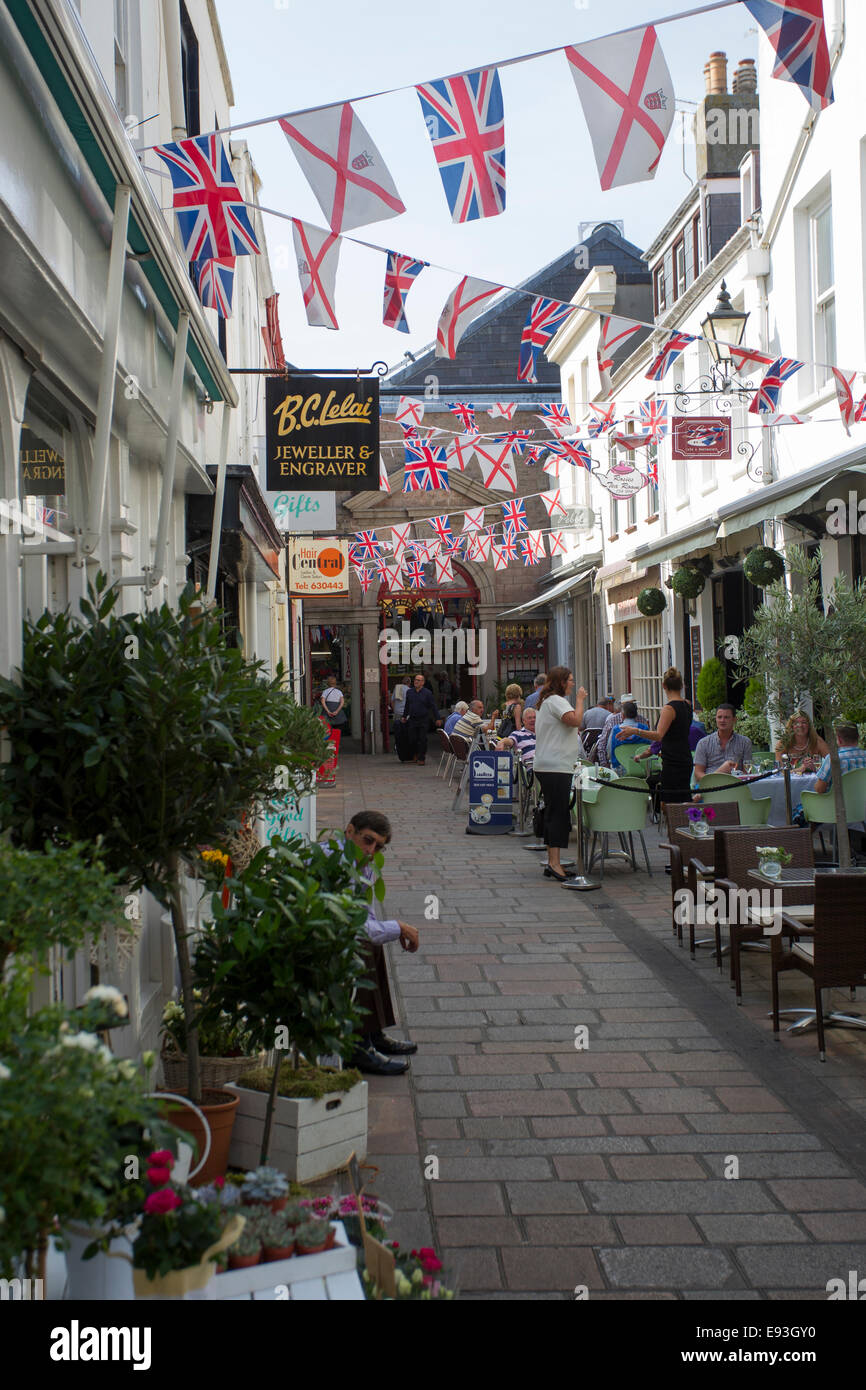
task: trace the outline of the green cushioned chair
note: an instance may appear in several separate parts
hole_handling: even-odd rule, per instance
[[[641,796],[618,789],[624,787],[629,787],[646,792],[646,785],[641,777],[623,777],[618,780],[616,788],[600,784],[596,800],[584,806],[584,827],[592,837],[588,873],[595,859],[595,846],[598,836],[602,836],[601,857],[601,877],[603,877],[608,835],[612,833],[620,836],[622,843],[627,835],[633,871],[637,871],[632,835],[638,833],[643,850],[648,874],[652,873],[643,833],[649,799],[648,793]]]
[[[866,768],[850,770],[842,773],[842,786],[847,822],[866,827]],[[832,787],[825,793],[806,791],[801,792],[801,802],[804,815],[808,824],[822,826],[828,823],[832,828],[834,858],[836,854],[835,799]]]
[[[712,797],[708,798],[706,804],[710,805],[728,802],[736,802],[740,808],[740,825],[763,826],[768,824],[772,802],[770,797],[754,798],[748,785],[738,782],[725,773],[705,774],[700,784],[700,792],[713,791]]]

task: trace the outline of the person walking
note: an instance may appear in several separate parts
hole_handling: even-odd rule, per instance
[[[575,766],[582,754],[580,732],[587,694],[583,686],[577,691],[576,706],[572,707],[567,697],[573,692],[575,683],[571,671],[562,665],[549,671],[537,703],[534,773],[540,785],[544,806],[544,841],[548,848],[548,858],[544,870],[544,875],[564,884],[568,878],[561,865],[561,850],[567,848],[571,827],[569,804]]]
[[[426,678],[419,672],[414,678],[413,687],[407,693],[401,722],[407,729],[409,737],[408,741],[412,756],[409,760],[418,765],[425,765],[426,758],[428,729],[432,721],[437,727],[442,723],[438,716],[438,709],[431,691],[424,683]]]
[[[683,679],[678,669],[671,667],[663,674],[662,683],[666,701],[660,712],[656,728],[645,730],[633,728],[622,730],[617,734],[617,743],[635,739],[649,743],[660,742],[662,770],[658,788],[658,802],[680,803],[691,800],[692,754],[689,739],[693,711],[690,704],[682,699]]]

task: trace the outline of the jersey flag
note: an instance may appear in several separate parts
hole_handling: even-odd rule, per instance
[[[349,103],[281,119],[279,123],[332,231],[339,232],[402,214],[405,210],[389,172],[369,134]]]
[[[334,304],[336,279],[341,238],[298,219],[292,219],[293,235],[304,307],[308,324],[338,330]]]
[[[578,47],[564,48],[589,129],[602,190],[653,178],[674,118],[675,103],[672,79],[653,26],[604,37]]]
[[[504,211],[506,201],[504,114],[500,81],[496,68],[487,68],[462,75],[418,85],[417,89],[424,119],[432,144],[453,222],[459,223],[498,215]]]
[[[461,338],[473,320],[500,290],[501,286],[465,275],[446,302],[438,323],[435,353],[436,357],[454,358]]]

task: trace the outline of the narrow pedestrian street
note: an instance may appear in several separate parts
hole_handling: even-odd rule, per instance
[[[390,947],[390,963],[402,1021],[420,1048],[405,1078],[370,1078],[369,1161],[380,1170],[375,1189],[396,1209],[391,1234],[403,1245],[435,1245],[463,1299],[828,1299],[827,1282],[866,1268],[866,1057],[865,1034],[847,1028],[829,1032],[827,1062],[820,1064],[814,1031],[773,1041],[769,1017],[769,970],[766,955],[746,956],[743,1008],[705,949],[693,963],[671,934],[670,886],[656,828],[645,831],[654,875],[611,860],[601,892],[570,894],[542,877],[538,860],[521,838],[466,836],[466,811],[452,812],[453,793],[437,775],[435,758],[423,768],[399,764],[393,756],[342,758],[336,787],[319,795],[319,827],[341,827],[360,808],[385,811],[394,829],[385,867],[388,912],[421,927],[421,949],[414,957]],[[808,1005],[807,990],[786,977],[782,1005]]]

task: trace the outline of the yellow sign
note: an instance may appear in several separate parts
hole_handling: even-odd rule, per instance
[[[347,595],[349,591],[348,576],[349,569],[348,554],[348,541],[335,538],[317,539],[292,538],[289,545],[289,583],[291,596],[336,595]]]

